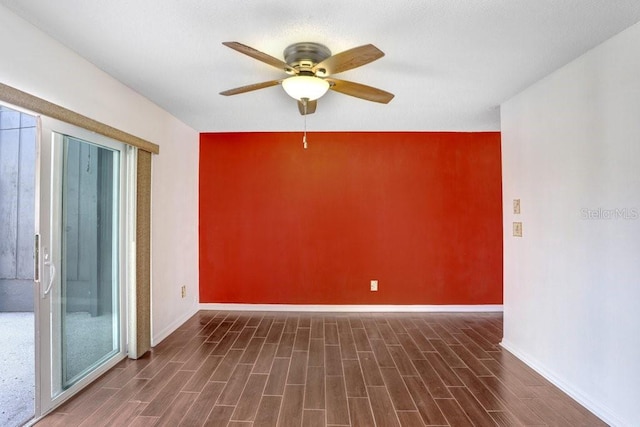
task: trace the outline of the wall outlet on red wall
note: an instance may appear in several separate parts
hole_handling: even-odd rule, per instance
[[[370,286],[370,290],[373,291],[378,291],[378,280],[371,280]]]

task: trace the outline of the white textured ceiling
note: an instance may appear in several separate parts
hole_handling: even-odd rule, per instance
[[[341,0],[310,1],[220,0],[114,0],[104,1],[72,0],[0,0],[4,5],[119,80],[199,131],[275,131],[300,130],[303,122],[295,102],[278,86],[230,97],[219,96],[220,91],[252,83],[281,78],[284,74],[276,69],[223,46],[222,41],[238,41],[281,59],[283,49],[294,42],[309,41],[323,43],[335,53],[370,42],[386,53],[385,57],[362,67],[342,73],[336,77],[378,87],[396,95],[388,106],[330,92],[319,100],[317,112],[307,117],[309,130],[403,130],[410,131],[449,130],[454,131],[499,130],[499,104],[613,35],[640,21],[640,0]]]

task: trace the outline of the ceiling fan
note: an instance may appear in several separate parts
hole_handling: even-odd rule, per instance
[[[286,92],[297,101],[300,114],[304,115],[314,113],[317,106],[317,99],[324,95],[329,89],[344,94],[366,100],[385,104],[391,101],[394,95],[383,90],[362,84],[334,78],[330,76],[370,63],[384,56],[383,52],[371,44],[361,46],[333,55],[327,47],[319,43],[309,42],[296,43],[289,46],[283,51],[284,61],[245,45],[237,42],[223,42],[223,45],[284,71],[289,77],[244,86],[220,92],[224,96],[240,94],[281,84]]]

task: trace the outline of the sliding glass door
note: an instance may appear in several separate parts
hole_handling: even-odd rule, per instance
[[[128,152],[122,144],[56,121],[43,119],[41,125],[39,195],[36,278],[40,288],[38,319],[41,334],[38,344],[40,381],[38,385],[40,398],[39,413],[45,413],[125,357],[126,349],[125,263],[127,247],[127,172]]]
[[[59,294],[52,295],[60,315],[60,334],[58,346],[61,350],[60,391],[67,389],[104,361],[121,351],[119,309],[120,284],[118,272],[119,176],[120,151],[95,145],[76,138],[62,135],[62,169],[61,208],[62,218],[60,280]]]

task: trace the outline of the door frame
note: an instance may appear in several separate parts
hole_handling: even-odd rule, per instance
[[[14,110],[28,114],[38,119],[42,116],[58,119],[94,133],[107,136],[127,144],[131,161],[128,166],[128,181],[132,189],[129,193],[131,210],[128,219],[128,240],[132,246],[127,269],[128,280],[127,287],[128,323],[128,358],[136,359],[150,349],[151,337],[149,310],[150,306],[150,238],[148,234],[150,230],[151,188],[150,180],[153,154],[159,154],[160,148],[157,144],[108,125],[24,91],[0,82],[0,103]],[[41,351],[38,339],[39,318],[37,310],[34,314],[34,331],[35,351]],[[32,424],[44,417],[49,412],[43,412],[36,394],[35,413]],[[33,297],[36,303],[39,299],[40,289],[39,285],[33,287]],[[40,362],[36,361],[35,374],[39,374]],[[39,162],[35,174],[40,173]],[[36,197],[35,204],[40,202]]]

